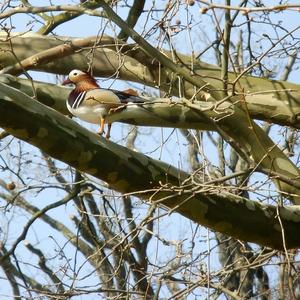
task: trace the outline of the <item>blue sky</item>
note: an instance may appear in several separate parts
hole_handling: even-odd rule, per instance
[[[173,133],[173,129],[148,128],[139,128],[140,134],[136,144],[138,150],[154,157],[170,163],[175,166],[181,166],[185,169],[189,169],[187,162],[186,142],[177,130]],[[176,18],[181,20],[182,25],[186,25],[189,18],[197,21],[191,32],[184,31],[172,38],[177,50],[189,54],[193,49],[190,42],[190,33],[196,51],[201,51],[211,42],[215,39],[211,18],[207,15],[200,15],[198,3],[194,6],[181,9]],[[186,238],[190,238],[197,226],[192,222],[173,213],[172,215],[159,221],[155,229],[155,233],[165,236],[175,244],[166,246],[154,238],[148,254],[153,256],[153,260],[162,262],[175,254],[175,245]],[[83,16],[58,27],[55,31],[56,34],[78,37],[84,37],[97,34],[105,25],[105,21],[101,21],[95,17]],[[56,244],[64,245],[66,239],[56,234],[54,239],[49,236],[49,227],[41,221],[37,221],[28,235],[27,239],[43,248],[49,256],[53,255],[53,248],[57,248]],[[257,23],[253,28],[254,42],[253,47],[257,52],[263,51],[255,40],[266,39],[263,47],[268,48],[269,38],[276,38],[276,31],[270,26],[265,26],[261,23]],[[61,195],[57,190],[49,189],[42,193],[26,192],[32,203],[38,206],[43,206],[58,199]],[[272,19],[275,25],[282,19],[282,27],[291,29],[299,25],[299,13],[293,12],[272,14]],[[74,229],[72,222],[68,216],[77,212],[72,203],[49,212],[51,216],[61,219],[66,224]],[[205,250],[202,245],[209,247],[204,243],[197,243],[199,240],[203,240],[213,237],[213,233],[209,233],[205,228],[201,227],[197,233],[195,240],[196,246],[190,254],[190,258]],[[15,27],[15,31],[24,31],[32,26],[31,19],[24,15],[14,15],[11,21]],[[112,131],[112,140],[123,144],[123,138],[127,131],[127,126],[114,124]],[[216,149],[212,147],[207,138],[204,139],[204,155],[215,164],[218,164]],[[22,224],[28,220],[28,215],[23,215],[18,212],[18,226],[10,226],[10,233],[15,237],[22,229]],[[34,268],[28,266],[28,261],[35,261],[36,258],[27,252],[21,243],[17,250],[19,254],[27,253],[27,261],[22,266],[34,274]],[[49,74],[44,74],[36,72],[32,72],[35,79],[51,82],[55,82],[55,77]],[[277,60],[267,59],[268,63],[277,71],[283,68],[286,58]],[[145,207],[137,198],[134,205],[141,208],[136,212],[138,219],[145,213]],[[113,89],[124,89],[130,84],[119,80],[113,82]],[[215,59],[212,51],[208,51],[203,57],[206,62],[215,63]],[[114,35],[114,30],[119,30],[112,24],[106,27],[106,34]],[[290,80],[299,83],[299,71],[295,70],[291,75]],[[212,268],[217,268],[219,265],[217,257],[214,253],[211,259]],[[138,32],[142,30],[146,17],[142,17],[136,28]],[[49,5],[49,1],[32,1],[32,4],[40,5]],[[14,141],[10,150],[18,153],[18,142]],[[38,163],[40,156],[38,151],[26,146],[27,151],[34,151]],[[31,176],[31,172],[39,172],[38,168],[23,171],[25,175]],[[155,1],[156,8],[161,8],[165,5],[165,1]],[[67,244],[64,249],[66,253],[73,253],[73,247]],[[233,29],[233,41],[237,41],[236,36],[241,27]],[[160,43],[160,39],[152,38],[148,40],[155,45]],[[191,245],[191,241],[186,241],[183,246],[186,251]],[[104,80],[102,86],[109,87],[112,82]],[[92,130],[96,127],[76,120]],[[120,16],[126,17],[126,10],[119,10]],[[223,11],[217,11],[217,17],[221,18]],[[238,23],[242,24],[246,19],[242,16]],[[38,181],[34,178],[31,184],[38,185]],[[284,31],[279,28],[277,33],[283,35]],[[117,198],[112,200],[117,206],[119,200]],[[134,84],[134,87],[143,89],[145,87]],[[84,263],[83,257],[79,257],[80,264]],[[52,4],[61,4],[61,1],[53,1]],[[0,289],[0,294],[10,292]],[[202,291],[203,300],[206,296],[206,292]],[[207,258],[203,254],[203,261],[207,262]],[[33,27],[34,31],[38,28],[38,24]],[[65,4],[77,2],[64,1]],[[172,139],[166,138],[172,133]],[[89,265],[82,272],[87,272]],[[59,163],[62,167],[67,168],[64,164]],[[17,183],[21,189],[23,184]],[[299,31],[294,35],[299,37]],[[70,174],[67,169],[64,174]],[[10,212],[5,217],[10,218]],[[53,260],[53,266],[58,261]],[[268,38],[263,36],[264,34],[268,34]],[[86,283],[91,284],[90,279]],[[39,177],[43,178],[42,172]],[[96,201],[101,201],[98,197]],[[211,242],[212,247],[215,242]],[[76,257],[72,257],[73,262]],[[1,175],[5,177],[6,173]]]

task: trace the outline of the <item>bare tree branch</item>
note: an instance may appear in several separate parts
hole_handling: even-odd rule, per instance
[[[248,200],[225,191],[219,192],[223,188],[214,186],[208,187],[200,182],[196,185],[189,183],[187,174],[168,165],[107,141],[87,131],[72,121],[34,101],[22,94],[18,98],[16,92],[8,96],[7,90],[5,96],[1,95],[0,108],[0,114],[4,117],[0,118],[0,125],[11,134],[32,144],[37,146],[43,151],[55,158],[59,159],[80,170],[106,181],[114,189],[123,193],[134,193],[142,198],[162,204],[184,215],[198,223],[232,236],[246,241],[250,241],[281,249],[282,247],[281,231],[276,218],[278,210],[280,213],[281,221],[285,229],[285,244],[287,248],[297,247],[300,243],[297,232],[300,220],[297,207],[275,207]],[[253,230],[253,223],[258,230]],[[72,153],[68,150],[72,147]],[[186,187],[182,184],[186,181]],[[65,141],[62,146],[61,140]]]

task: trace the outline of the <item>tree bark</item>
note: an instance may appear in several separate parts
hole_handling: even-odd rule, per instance
[[[266,205],[237,196],[228,192],[228,188],[212,185],[208,187],[209,182],[203,183],[198,178],[193,178],[198,184],[191,182],[188,174],[160,161],[158,161],[108,141],[88,131],[69,119],[18,91],[0,83],[0,126],[16,137],[36,146],[49,155],[66,163],[80,170],[107,182],[111,188],[122,193],[133,193],[143,199],[163,205],[179,213],[200,224],[233,237],[278,249],[283,249],[283,244],[288,248],[300,247],[299,229],[300,219],[300,212],[298,207],[277,207]]]

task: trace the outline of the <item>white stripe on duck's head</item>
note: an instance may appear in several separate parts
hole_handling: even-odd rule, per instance
[[[91,77],[89,74],[80,70],[75,69],[71,71],[68,76],[69,80],[73,82],[74,83],[76,83],[82,80],[85,80],[86,76]]]
[[[76,86],[81,85],[86,85],[90,86],[91,85],[94,87],[98,87],[98,85],[95,79],[87,72],[82,71],[77,69],[73,69],[69,74],[67,79],[62,83],[63,85],[70,84],[75,84]]]

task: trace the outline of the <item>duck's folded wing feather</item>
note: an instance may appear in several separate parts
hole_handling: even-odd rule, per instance
[[[130,103],[145,103],[145,100],[141,98],[136,94],[132,94],[126,91],[124,91],[110,90],[112,91],[117,95],[121,102],[121,103],[125,104]]]
[[[84,101],[84,105],[91,106],[99,105],[103,104],[104,105],[113,106],[120,105],[121,101],[117,95],[113,92],[109,90],[103,89],[94,89],[87,92]]]

